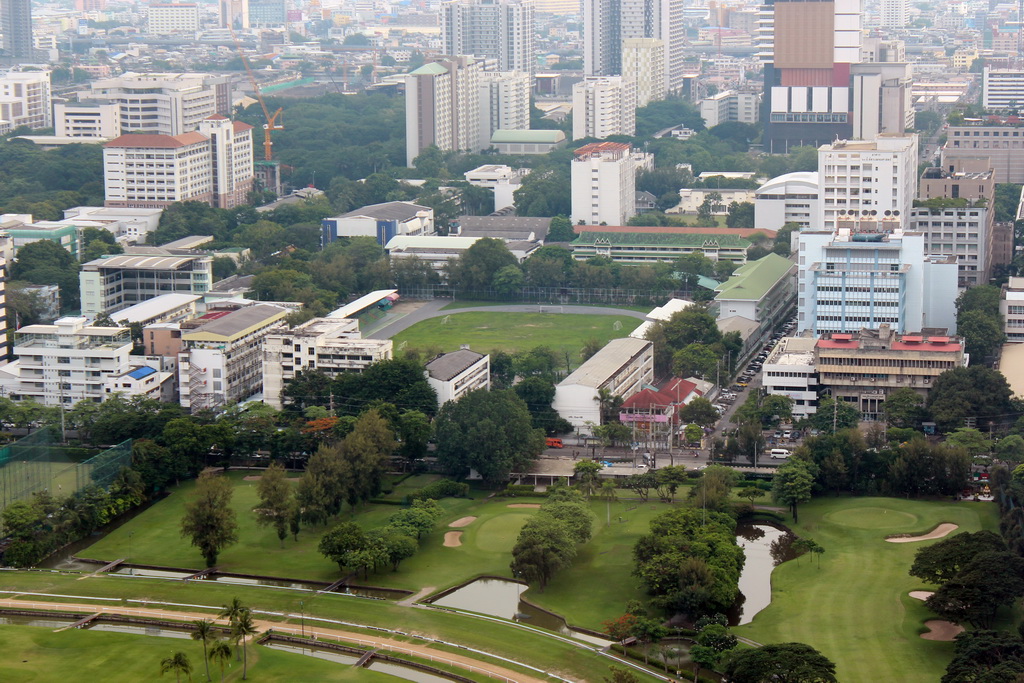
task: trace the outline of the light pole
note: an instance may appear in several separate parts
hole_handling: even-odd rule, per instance
[[[304,602],[300,600],[299,604],[300,606],[300,624],[301,634],[304,639]]]
[[[128,540],[129,550],[128,555],[129,571],[130,575],[133,575],[133,569],[130,565],[131,561],[132,553],[131,549],[132,539],[134,532],[130,531],[128,535]]]

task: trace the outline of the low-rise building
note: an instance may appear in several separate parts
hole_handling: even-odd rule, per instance
[[[385,246],[385,251],[391,259],[414,257],[428,263],[434,270],[441,272],[449,261],[459,257],[482,237],[477,237],[429,235],[430,236],[395,236]],[[541,246],[539,242],[517,241],[506,243],[508,248],[521,264],[530,254]]]
[[[361,336],[358,320],[350,318],[315,318],[290,329],[278,329],[269,333],[264,340],[263,365],[263,380],[264,402],[280,410],[284,403],[282,392],[286,383],[302,370],[314,369],[332,376],[347,372],[361,372],[372,363],[391,359],[393,355],[393,344],[391,340],[365,339]]]
[[[168,293],[202,295],[210,288],[212,281],[212,258],[204,253],[186,254],[155,253],[151,254],[123,254],[105,257],[83,264],[79,274],[81,295],[82,315],[94,319],[109,314]]]
[[[741,92],[730,90],[725,90],[703,99],[699,103],[701,115],[705,122],[706,127],[710,128],[726,122],[739,122],[751,124],[757,123],[759,119],[760,94],[752,92]]]
[[[87,138],[81,142],[96,141],[104,142],[119,137],[121,129],[121,111],[120,104],[86,101],[84,102],[57,102],[53,103],[54,111],[55,136],[62,137]]]
[[[1015,343],[1024,342],[1024,277],[1010,277],[1001,290],[1000,307],[1000,313],[1004,321],[1004,332],[1006,336],[1006,341]]]
[[[717,286],[715,299],[718,309],[718,320],[738,316],[757,322],[762,336],[778,326],[793,310],[796,299],[796,279],[797,267],[794,262],[777,254],[771,253],[760,259],[740,266],[727,281]]]
[[[571,244],[574,259],[584,261],[594,256],[604,256],[621,263],[639,263],[670,262],[684,255],[694,253],[701,254],[714,261],[727,260],[745,264],[747,252],[752,243],[744,237],[756,231],[749,229],[654,227],[575,226],[578,237]]]
[[[426,378],[428,383],[437,393],[439,406],[449,401],[457,401],[466,394],[477,389],[490,389],[490,375],[489,356],[475,352],[466,347],[459,350],[438,356],[426,364]]]
[[[820,209],[820,190],[817,172],[792,172],[769,180],[756,190],[754,200],[755,216],[754,227],[777,231],[787,223],[796,223],[801,230],[810,229]]]
[[[92,207],[81,206],[64,210],[64,223],[70,222],[86,226],[101,227],[109,231],[120,241],[131,243],[143,243],[147,241],[147,236],[158,228],[162,210],[158,208],[138,208]]]
[[[76,260],[80,258],[82,245],[80,231],[77,225],[70,223],[51,221],[43,221],[31,222],[31,216],[23,216],[19,218],[0,222],[0,227],[11,239],[14,252],[28,244],[43,240],[49,240],[58,244],[69,252]],[[21,218],[28,218],[23,222]]]
[[[120,394],[131,397],[141,397],[161,401],[174,394],[174,375],[169,372],[163,372],[149,365],[134,365],[123,373],[107,376],[104,385],[104,391],[107,395]]]
[[[24,284],[17,289],[24,295],[35,298],[39,302],[40,312],[39,323],[50,323],[60,317],[60,294],[58,285],[42,285]],[[8,283],[7,295],[10,295],[14,283]],[[19,321],[15,320],[14,325],[15,329],[21,326]],[[16,316],[15,312],[11,310],[12,316]]]
[[[787,337],[780,340],[765,360],[762,370],[762,385],[768,395],[779,395],[788,397],[793,400],[792,414],[794,419],[803,419],[815,413],[818,402],[818,382],[815,361],[815,347],[818,339],[811,337]]]
[[[500,155],[542,155],[564,146],[567,141],[565,134],[561,130],[549,129],[529,130],[498,130],[493,133],[490,143]]]
[[[601,424],[601,395],[619,396],[626,400],[654,381],[653,354],[653,342],[631,338],[619,338],[611,341],[557,385],[552,406],[560,415],[582,433],[589,433],[592,428]]]
[[[140,325],[144,327],[151,324],[179,322],[193,318],[197,311],[197,303],[203,298],[198,295],[175,293],[170,293],[157,296],[120,310],[109,315],[112,321],[122,326]]]
[[[245,400],[263,391],[263,344],[267,335],[283,326],[288,311],[281,307],[264,304],[257,304],[232,311],[211,313],[193,322],[190,329],[182,329],[181,340],[182,348],[178,360],[180,405],[193,411],[223,406]]]
[[[383,246],[394,237],[400,235],[434,235],[434,209],[409,202],[394,201],[365,206],[336,217],[322,219],[322,235],[321,242],[324,247],[342,237],[368,236],[374,238]]]

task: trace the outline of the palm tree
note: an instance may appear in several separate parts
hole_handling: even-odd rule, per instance
[[[175,653],[170,657],[166,658],[161,661],[161,676],[165,673],[173,671],[175,672],[178,683],[180,683],[180,677],[182,673],[186,674],[191,682],[192,666],[186,654],[180,651]]]
[[[221,606],[223,607],[218,616],[223,618],[227,618],[233,629],[237,620],[247,609],[241,601],[235,596],[230,604]],[[237,641],[236,642],[236,659],[241,659],[238,656]]]
[[[236,640],[236,642],[241,642],[243,657],[243,680],[247,679],[247,651],[245,641],[247,637],[254,636],[259,633],[252,619],[251,612],[246,608],[235,620],[232,627],[232,635]]]
[[[220,678],[223,682],[224,674],[224,669],[225,663],[229,661],[232,653],[231,648],[227,641],[219,640],[215,640],[212,645],[207,656],[209,660],[217,660],[219,664],[221,674]]]
[[[210,681],[208,654],[207,646],[209,642],[215,639],[215,635],[212,621],[205,619],[192,621],[195,627],[191,634],[192,639],[202,642],[204,650],[204,661],[207,680]]]

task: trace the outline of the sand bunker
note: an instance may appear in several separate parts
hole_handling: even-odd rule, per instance
[[[909,597],[923,601],[927,599],[935,593],[931,591],[912,591],[909,593]]]
[[[904,543],[938,539],[944,537],[958,529],[958,525],[950,523],[943,523],[927,534],[915,536],[899,536],[887,538],[884,540],[894,543]]]
[[[467,516],[457,520],[447,525],[451,528],[459,528],[467,526],[478,518],[474,516]]]
[[[534,509],[539,508],[542,506],[539,504],[518,503],[520,504],[510,504],[506,507],[513,508],[525,508]]]
[[[446,547],[458,547],[462,545],[461,541],[462,531],[449,531],[451,532],[446,532],[443,545]]]
[[[921,634],[921,638],[934,641],[953,641],[957,635],[965,630],[963,626],[944,620],[928,620],[923,623],[931,631]]]

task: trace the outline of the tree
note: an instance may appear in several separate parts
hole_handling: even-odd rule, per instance
[[[1006,545],[1000,536],[988,530],[971,533],[960,533],[919,549],[915,555],[914,561],[909,571],[910,575],[919,578],[928,583],[942,585],[956,576],[976,556],[985,552],[998,552],[1006,550]]]
[[[173,655],[162,660],[160,670],[161,676],[166,673],[170,672],[174,672],[176,676],[176,680],[180,683],[181,675],[184,674],[191,680],[192,666],[188,656],[183,652],[174,652]]]
[[[574,465],[574,472],[580,491],[586,496],[588,500],[598,487],[598,474],[603,468],[602,464],[589,460],[581,460]]]
[[[1024,644],[1018,636],[1003,631],[985,630],[974,630],[961,633],[955,639],[953,656],[940,683],[961,683],[967,681],[979,683],[1000,683],[1019,680],[1024,671]]]
[[[199,549],[208,567],[214,567],[221,551],[237,541],[237,524],[235,512],[231,507],[232,487],[230,480],[219,476],[205,476],[198,480],[192,497],[185,505],[185,513],[181,523],[181,535],[191,539],[191,544]]]
[[[750,202],[734,202],[729,203],[726,221],[727,227],[734,228],[751,228],[755,227],[754,216],[754,204]]]
[[[340,570],[344,572],[346,568],[354,565],[354,554],[366,547],[367,543],[366,535],[360,527],[353,522],[344,522],[337,525],[330,530],[321,538],[318,549],[321,554],[338,564]]]
[[[621,669],[613,666],[609,667],[610,677],[605,677],[604,679],[605,683],[640,683],[641,679],[634,673],[627,669]]]
[[[77,309],[79,301],[79,287],[78,278],[79,264],[67,250],[52,240],[44,239],[19,247],[16,259],[11,267],[11,279],[42,285],[55,284],[59,286],[62,307]]]
[[[302,521],[308,524],[315,525],[325,524],[331,517],[340,511],[352,486],[352,477],[351,466],[342,456],[341,447],[321,445],[307,462],[306,470],[299,482],[295,494],[296,501],[301,511]]]
[[[806,644],[792,642],[766,645],[759,648],[736,651],[725,660],[723,671],[730,682],[737,683],[836,683],[835,665],[818,651]]]
[[[1024,438],[1015,434],[1011,434],[999,440],[996,446],[995,451],[997,458],[1004,462],[1018,464],[1024,461]]]
[[[988,551],[976,555],[952,579],[941,585],[937,591],[926,600],[926,606],[944,618],[957,623],[967,623],[977,628],[990,628],[999,607],[1013,605],[1024,593],[1024,559],[1008,551]]]
[[[548,244],[560,242],[572,242],[576,237],[571,221],[567,216],[561,215],[552,218],[547,235],[545,239]]]
[[[549,502],[543,506],[538,516],[550,517],[558,521],[563,525],[573,542],[578,543],[586,543],[591,539],[593,516],[588,507],[580,500]]]
[[[717,666],[725,653],[735,648],[738,642],[736,637],[730,633],[725,625],[718,623],[710,623],[699,629],[695,644],[690,651],[691,660],[699,667],[712,669]],[[699,679],[699,668],[695,673],[695,677]]]
[[[672,371],[675,376],[682,377],[696,376],[709,381],[717,381],[717,370],[721,359],[718,353],[711,347],[701,343],[691,343],[674,353],[672,363]]]
[[[243,658],[243,680],[247,680],[247,654],[246,639],[257,635],[259,632],[252,618],[252,614],[250,610],[246,609],[235,619],[232,625],[232,636],[236,641],[241,643]]]
[[[348,464],[351,474],[346,498],[352,507],[373,497],[380,493],[387,460],[396,449],[397,444],[387,422],[377,409],[370,409],[363,413],[356,422],[353,429],[341,443],[341,454]]]
[[[400,441],[399,451],[402,456],[410,460],[421,458],[426,453],[431,431],[431,424],[428,416],[419,410],[406,410],[400,414],[398,429],[398,437]]]
[[[701,397],[698,397],[693,399],[680,410],[679,419],[683,422],[696,424],[702,427],[708,427],[713,425],[718,421],[719,415],[711,401]]]
[[[902,387],[890,393],[880,407],[887,423],[890,427],[901,428],[917,428],[926,415],[923,408],[924,400],[919,393],[907,387]]]
[[[287,480],[284,468],[278,463],[272,463],[264,472],[257,485],[257,490],[260,501],[254,511],[257,517],[257,525],[262,526],[273,525],[283,548],[288,532],[288,520],[292,505],[292,489]]]
[[[1014,412],[1011,400],[1012,393],[1005,377],[999,372],[980,365],[972,365],[966,368],[957,368],[945,371],[936,378],[927,399],[927,407],[940,430],[949,431],[963,426],[966,417],[990,418]]]
[[[477,241],[458,258],[449,263],[449,283],[454,287],[462,290],[477,291],[490,289],[496,273],[506,266],[514,266],[518,268],[518,262],[502,240],[491,238],[482,238]]]
[[[213,622],[207,619],[200,619],[192,622],[195,627],[190,636],[192,640],[202,641],[204,653],[204,662],[207,680],[210,680],[209,670],[208,649],[208,644],[216,639],[216,635],[213,626]]]
[[[225,664],[230,660],[231,654],[231,648],[227,642],[220,640],[216,640],[209,649],[208,660],[213,660],[218,662],[220,670],[220,680],[223,681]]]
[[[496,391],[477,390],[464,395],[459,400],[445,403],[441,408],[435,422],[438,461],[444,470],[460,477],[465,476],[474,468],[486,481],[497,482],[507,480],[509,473],[527,467],[544,449],[544,432],[532,427],[531,417],[526,405],[515,392],[510,390]]]
[[[798,522],[798,505],[811,500],[814,483],[814,476],[808,464],[800,460],[790,459],[777,469],[775,474],[772,491],[774,500],[789,507],[794,518],[794,522]]]
[[[724,512],[728,510],[732,490],[739,481],[740,475],[735,469],[721,465],[711,465],[703,469],[696,485],[689,492],[691,504],[702,509]]]
[[[817,429],[823,433],[832,434],[840,430],[854,428],[858,426],[861,416],[859,411],[856,407],[845,401],[837,401],[830,397],[821,400],[815,414],[809,416],[808,421],[812,428]]]
[[[513,575],[529,583],[538,583],[542,592],[547,584],[558,571],[569,566],[576,555],[576,545],[565,525],[554,517],[538,515],[524,525],[512,551],[512,560],[510,567]]]
[[[992,316],[979,311],[968,311],[958,316],[957,331],[965,339],[965,352],[978,361],[984,362],[995,356],[1005,339],[1002,322],[999,316]]]
[[[965,451],[972,457],[989,452],[992,446],[991,442],[979,429],[963,427],[947,434],[945,443],[949,447],[960,448]]]

